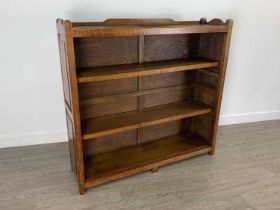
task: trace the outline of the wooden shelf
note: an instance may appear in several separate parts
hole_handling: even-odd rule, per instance
[[[92,156],[85,158],[85,165],[86,187],[96,186],[105,182],[117,179],[143,171],[158,168],[159,166],[168,164],[173,162],[209,152],[211,148],[203,138],[197,135],[187,135],[189,136],[180,135],[154,141],[140,145],[132,146],[94,156]]]
[[[97,26],[83,25],[85,26],[78,25],[73,27],[73,37],[101,37],[124,36],[135,36],[144,35],[179,34],[203,33],[214,33],[227,32],[228,28],[226,24],[220,25],[215,25],[201,24],[197,23],[195,24],[191,24],[171,25],[167,25],[155,26],[157,25],[149,26],[108,26],[110,25]]]
[[[164,61],[148,62],[147,63],[133,64],[120,65],[100,67],[84,68],[78,69],[78,83],[82,83],[114,79],[118,79],[125,78],[141,76],[157,74],[168,73],[180,71],[192,70],[197,69],[215,67],[219,64],[217,61],[208,59],[200,58],[196,58],[194,59],[185,59]]]
[[[183,102],[160,106],[146,109],[138,111],[133,111],[101,117],[92,118],[90,119],[82,120],[82,139],[85,140],[121,132],[128,130],[154,125],[167,122],[181,119],[209,113],[211,112],[211,108],[209,106],[199,102],[192,101],[190,102]]]

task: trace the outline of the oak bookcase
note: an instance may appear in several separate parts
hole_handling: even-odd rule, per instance
[[[63,84],[71,161],[72,170],[76,172],[79,184],[79,189],[81,194],[85,193],[87,188],[147,170],[156,172],[161,166],[191,157],[207,153],[214,154],[217,129],[224,81],[233,21],[228,19],[225,23],[219,19],[214,19],[208,22],[203,18],[199,21],[174,21],[170,19],[109,19],[103,22],[72,22],[68,20],[57,19],[57,28]]]

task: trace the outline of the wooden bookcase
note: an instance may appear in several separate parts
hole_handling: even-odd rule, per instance
[[[87,188],[147,170],[157,171],[160,166],[168,164],[191,157],[207,153],[214,154],[217,129],[232,27],[232,20],[223,21],[216,19],[209,22],[205,19],[198,21],[174,21],[170,19],[109,19],[103,22],[72,22],[67,20],[57,19],[57,27],[68,130],[71,165],[78,177],[80,193],[85,193]]]

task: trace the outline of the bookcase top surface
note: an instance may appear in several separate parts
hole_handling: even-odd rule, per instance
[[[102,22],[72,22],[68,20],[64,21],[60,19],[57,20],[72,25],[73,37],[90,37],[125,36],[154,35],[173,34],[208,33],[219,33],[228,31],[228,26],[232,20],[228,20],[225,22],[219,19],[214,19],[208,22],[206,19],[202,19],[199,21],[175,21],[171,19],[109,19]]]

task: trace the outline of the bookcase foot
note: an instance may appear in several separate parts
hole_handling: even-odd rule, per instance
[[[160,167],[154,167],[156,168],[152,168],[151,171],[153,173],[154,173],[158,172],[159,168]]]
[[[82,195],[86,193],[87,191],[87,189],[85,188],[80,187],[79,191],[80,193],[80,195]]]
[[[215,150],[211,150],[211,151],[207,153],[210,155],[214,155],[215,154]]]

